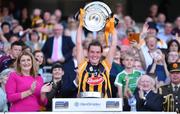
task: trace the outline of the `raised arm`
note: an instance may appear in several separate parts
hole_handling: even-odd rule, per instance
[[[82,42],[82,32],[83,32],[82,28],[83,24],[83,20],[84,10],[82,9],[80,9],[79,24],[79,26],[77,32],[76,39],[77,53],[77,62],[79,66],[80,62],[84,59],[83,49]]]
[[[114,55],[115,55],[117,43],[117,33],[115,29],[114,30],[112,33],[112,42],[110,48],[108,52],[107,59],[108,60],[110,64],[112,64]]]
[[[80,24],[77,31],[76,41],[77,53],[77,60],[78,66],[80,63],[84,58],[83,50],[82,41],[82,28]]]

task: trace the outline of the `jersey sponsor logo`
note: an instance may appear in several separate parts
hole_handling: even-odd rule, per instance
[[[88,84],[91,85],[98,85],[104,82],[104,78],[100,76],[96,77],[89,77],[87,81]]]

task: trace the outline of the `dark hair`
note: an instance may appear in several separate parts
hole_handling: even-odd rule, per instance
[[[46,63],[44,53],[40,50],[36,50],[33,52],[34,58],[37,52],[38,53],[42,53],[43,55],[43,61],[42,65],[44,65]],[[35,59],[36,61],[36,58]]]
[[[127,28],[126,33],[127,34],[131,32],[135,33],[135,28],[134,30],[131,26],[130,28]]]
[[[11,50],[12,48],[12,47],[16,45],[17,46],[22,46],[22,48],[25,44],[21,41],[16,41],[12,43],[11,46]]]
[[[168,45],[168,53],[170,48],[170,46],[173,45],[171,44],[175,42],[177,44],[178,48],[178,53],[180,50],[180,43],[175,39],[173,39],[169,41],[167,45]]]
[[[157,27],[157,24],[154,22],[149,22],[147,23],[149,26],[148,30],[149,29],[155,29],[157,34],[159,31]]]
[[[57,68],[61,68],[63,71],[63,67],[59,62],[55,62],[52,66],[51,71],[52,74],[53,70],[53,69]]]
[[[29,39],[31,40],[32,33],[33,34],[35,34],[39,37],[38,38],[39,41],[40,37],[38,33],[38,31],[34,30],[29,34]]]
[[[103,48],[101,44],[98,40],[91,40],[93,41],[89,44],[88,49],[89,52],[91,46],[99,46],[101,48],[101,52],[103,52]]]
[[[4,28],[2,27],[6,25],[9,26],[10,29],[10,24],[8,22],[4,22],[1,24],[1,28]]]

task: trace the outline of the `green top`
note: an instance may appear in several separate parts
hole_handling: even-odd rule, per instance
[[[124,91],[126,84],[126,76],[128,76],[129,80],[128,88],[130,89],[133,94],[135,90],[137,83],[136,85],[137,79],[141,76],[141,72],[136,70],[133,70],[133,72],[129,74],[124,70],[118,74],[115,80],[114,84],[117,86],[122,86],[123,95],[124,95]]]

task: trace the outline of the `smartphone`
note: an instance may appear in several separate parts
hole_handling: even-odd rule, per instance
[[[140,34],[138,33],[130,33],[128,36],[128,40],[131,42],[136,41],[138,44],[140,41],[140,37],[139,39]]]

